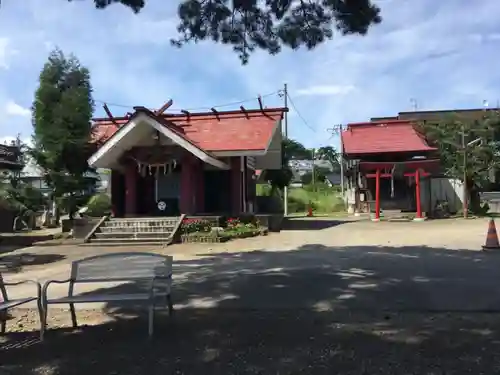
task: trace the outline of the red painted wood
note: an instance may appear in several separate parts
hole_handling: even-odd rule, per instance
[[[391,178],[392,176],[392,174],[388,173],[379,173],[379,177],[382,178]],[[377,178],[377,174],[376,173],[374,174],[366,174],[365,177],[368,178]]]
[[[420,171],[419,175],[421,176],[419,177],[427,177],[431,175],[430,173],[424,171]],[[407,177],[412,177],[416,176],[416,172],[411,172],[409,173],[405,173],[404,176]]]
[[[416,192],[416,206],[417,212],[416,217],[418,218],[422,218],[421,203],[421,198],[420,193],[421,195],[420,186],[420,172],[418,168],[415,172]]]
[[[125,216],[131,217],[137,214],[137,168],[133,165],[127,165],[125,172]]]
[[[376,172],[376,189],[375,193],[376,197],[375,208],[375,217],[376,219],[380,219],[380,178],[381,172],[380,174],[380,169],[377,169]]]

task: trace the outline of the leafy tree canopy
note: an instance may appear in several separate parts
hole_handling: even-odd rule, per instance
[[[312,158],[312,150],[308,149],[301,143],[295,140],[291,139],[284,139],[282,146],[283,152],[287,163],[291,160],[300,160],[304,159],[311,160]]]
[[[32,122],[34,130],[32,156],[45,173],[45,180],[52,189],[54,198],[63,201],[71,217],[74,212],[79,201],[87,199],[86,193],[93,189],[96,180],[88,175],[92,171],[86,162],[92,151],[90,145],[91,121],[94,105],[89,72],[74,56],[66,57],[60,50],[56,50],[51,53],[40,75],[39,86],[36,91],[33,106]]]
[[[339,162],[340,157],[339,154],[334,147],[330,146],[323,146],[325,147],[320,147],[316,152],[316,156],[321,159],[323,160],[327,160],[330,164],[332,168],[332,172],[337,173],[341,172],[340,171],[340,160]]]
[[[280,52],[283,46],[294,49],[305,47],[310,50],[334,36],[334,28],[344,35],[349,34],[365,35],[371,25],[381,22],[380,9],[369,0],[267,0],[263,1],[253,0],[179,0],[178,15],[180,20],[178,26],[179,38],[170,42],[179,47],[189,43],[205,40],[211,40],[217,43],[231,44],[243,63],[247,63],[250,53],[258,49],[265,50],[274,55]],[[138,12],[147,5],[147,0],[93,0],[97,8],[104,8],[113,3],[120,3]]]
[[[487,189],[491,182],[491,178],[500,167],[500,145],[498,141],[500,132],[500,118],[497,113],[485,115],[482,119],[473,120],[456,115],[448,117],[438,121],[428,121],[420,124],[421,129],[431,144],[438,148],[444,175],[463,181],[465,174],[467,187],[471,197],[472,209],[477,209],[479,202],[478,193],[479,189]],[[464,160],[464,151],[466,155]]]

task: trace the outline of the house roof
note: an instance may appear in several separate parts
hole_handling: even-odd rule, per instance
[[[418,152],[433,151],[436,149],[429,146],[422,135],[417,132],[410,120],[387,120],[362,123],[356,123],[348,124],[347,130],[341,132],[341,138],[344,154],[366,154],[385,153],[408,152]]]
[[[268,109],[248,110],[195,113],[167,114],[156,116],[163,125],[169,123],[171,131],[173,128],[177,134],[199,148],[209,152],[216,151],[264,150],[266,150],[279,122],[287,108],[270,108]],[[129,121],[131,116],[114,118],[114,122],[108,118],[94,119],[93,134],[93,140],[100,143],[105,143],[115,132]]]

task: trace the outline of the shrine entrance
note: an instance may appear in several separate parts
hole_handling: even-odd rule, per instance
[[[370,162],[364,161],[360,162],[360,170],[364,172],[367,179],[373,179],[375,187],[374,192],[375,203],[373,221],[380,221],[381,201],[382,198],[387,195],[387,190],[384,195],[381,192],[382,185],[390,185],[390,194],[391,198],[395,198],[396,196],[414,198],[410,200],[410,204],[415,207],[416,215],[415,220],[423,220],[422,206],[421,201],[421,179],[431,175],[431,171],[436,171],[439,167],[439,159],[424,159],[420,160],[413,160],[397,162]],[[414,187],[414,194],[408,194],[408,187]],[[407,185],[400,183],[406,180]],[[396,186],[395,181],[401,181]],[[400,191],[396,193],[397,186]],[[389,181],[383,184],[382,181]],[[368,185],[372,185],[371,181]]]

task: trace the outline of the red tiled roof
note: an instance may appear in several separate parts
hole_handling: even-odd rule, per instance
[[[276,122],[281,119],[287,108],[271,108],[273,109],[237,111],[211,113],[169,114],[162,115],[163,119],[175,125],[183,134],[186,139],[200,148],[207,151],[265,150],[268,145],[276,127]],[[106,141],[122,126],[129,121],[129,116],[115,119],[116,125],[108,119],[94,119],[93,140],[102,143]]]
[[[347,130],[341,132],[341,139],[343,146],[344,154],[368,154],[388,152],[433,151],[435,148],[429,146],[421,135],[415,130],[411,121],[405,120],[380,121],[364,123],[358,123],[348,124]]]

